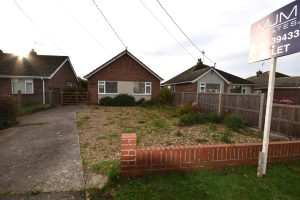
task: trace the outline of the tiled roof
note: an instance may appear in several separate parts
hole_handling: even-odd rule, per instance
[[[288,75],[277,72],[276,71],[275,80],[275,87],[300,87],[300,76],[296,76],[292,77],[288,76]],[[249,77],[248,80],[249,80],[255,83],[255,84],[254,88],[258,88],[256,89],[262,88],[266,88],[268,87],[269,71],[267,71],[257,76]]]
[[[26,57],[20,57],[14,54],[0,53],[0,76],[19,76],[50,77],[61,65],[68,57],[66,56],[55,56],[31,54]]]
[[[161,77],[154,72],[142,62],[132,54],[127,50],[127,49],[122,52],[109,60],[91,72],[85,76],[83,77],[87,79],[89,78],[99,71],[107,66],[121,57],[125,55],[127,55],[129,56],[137,62],[144,68],[148,71],[158,79],[161,81],[164,80]]]
[[[178,75],[174,77],[163,83],[163,85],[167,85],[183,83],[187,83],[195,81],[195,80],[209,71],[212,70],[216,71],[218,73],[225,79],[229,82],[235,84],[253,84],[252,82],[247,80],[228,73],[218,69],[206,65],[201,63],[202,64],[198,64],[190,68]]]

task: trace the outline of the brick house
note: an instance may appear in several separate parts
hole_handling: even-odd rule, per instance
[[[148,100],[159,93],[160,87],[160,83],[163,79],[155,73],[127,50],[125,50],[108,61],[84,77],[88,80],[88,90],[90,95],[91,103],[97,104],[101,98],[107,96],[115,96],[118,94],[128,94],[134,96],[136,100],[144,98],[144,99]]]
[[[292,77],[282,73],[276,72],[275,77],[274,95],[274,99],[280,100],[281,99],[287,99],[292,100],[294,105],[295,104],[300,105],[300,76],[292,76]],[[269,71],[263,72],[259,70],[260,71],[256,72],[256,76],[253,76],[246,79],[248,80],[255,83],[252,92],[257,93],[266,93],[267,95],[268,83],[269,75]]]
[[[14,54],[4,53],[0,50],[0,84],[1,88],[0,92],[0,96],[10,95],[16,98],[18,91],[21,91],[22,99],[22,103],[30,102],[35,103],[47,103],[49,100],[49,90],[56,91],[58,95],[61,90],[67,87],[75,87],[78,83],[77,76],[73,68],[69,57],[65,56],[38,55],[33,49],[27,57],[20,57]]]
[[[209,93],[207,92],[220,93],[244,93],[246,94],[251,93],[251,87],[253,84],[252,82],[220,70],[213,67],[208,66],[202,63],[201,59],[199,59],[197,64],[178,75],[163,83],[162,86],[168,86],[174,92],[204,92]]]

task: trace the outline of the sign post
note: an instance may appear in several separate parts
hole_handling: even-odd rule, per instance
[[[268,154],[269,138],[270,128],[272,116],[273,99],[274,93],[275,77],[276,69],[277,59],[276,57],[271,59],[269,75],[268,90],[267,97],[267,101],[265,119],[264,130],[263,141],[262,152],[259,156],[259,162],[257,176],[261,177],[266,174],[266,170]]]
[[[266,170],[268,155],[269,138],[271,123],[274,91],[277,57],[285,56],[291,54],[300,52],[300,1],[297,0],[273,12],[260,20],[251,26],[251,37],[249,61],[251,63],[259,61],[266,60],[271,58],[270,65],[267,99],[265,119],[262,151],[259,155],[258,168],[257,176],[261,177],[266,174]]]

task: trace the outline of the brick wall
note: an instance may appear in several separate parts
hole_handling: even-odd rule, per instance
[[[99,71],[88,79],[88,90],[91,96],[91,100],[94,104],[98,103],[98,80],[111,81],[129,81],[152,82],[152,97],[158,94],[160,89],[160,80],[155,77],[155,76],[145,69],[137,62],[129,56],[125,54],[125,55],[116,60],[112,63]]]
[[[262,145],[258,143],[248,144],[230,144],[208,145],[183,146],[167,147],[136,147],[136,134],[122,134],[121,141],[121,175],[126,176],[132,176],[141,175],[146,173],[166,171],[177,170],[190,171],[205,168],[221,168],[225,166],[250,165],[257,165],[259,153],[261,151]],[[298,160],[300,159],[300,141],[286,141],[282,142],[270,142],[269,149],[268,162],[274,162]]]
[[[188,83],[186,84],[179,84],[175,85],[175,91],[178,92],[197,92],[197,83]]]

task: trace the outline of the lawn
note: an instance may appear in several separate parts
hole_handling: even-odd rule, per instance
[[[106,160],[118,159],[120,150],[120,141],[121,133],[137,133],[138,139],[138,145],[143,146],[150,146],[167,145],[165,146],[180,145],[214,144],[223,143],[243,143],[262,142],[261,135],[249,130],[242,130],[238,132],[230,130],[221,124],[212,124],[212,123],[189,126],[179,126],[179,121],[178,110],[174,107],[153,107],[149,108],[139,107],[107,107],[92,105],[94,106],[86,106],[77,113],[77,125],[79,133],[83,164],[85,172],[94,172],[93,167]]]
[[[110,182],[101,190],[89,190],[92,200],[102,199],[143,200],[170,200],[199,200],[203,199],[208,200],[212,199],[237,200],[243,199],[256,200],[274,199],[279,200],[293,200],[300,199],[300,162],[281,164],[275,164],[268,166],[267,175],[262,178],[256,178],[256,167],[242,167],[231,169],[226,168],[222,170],[211,170],[199,171],[188,173],[183,173],[175,172],[168,174],[160,174],[152,175],[136,178],[122,178],[114,182]]]

